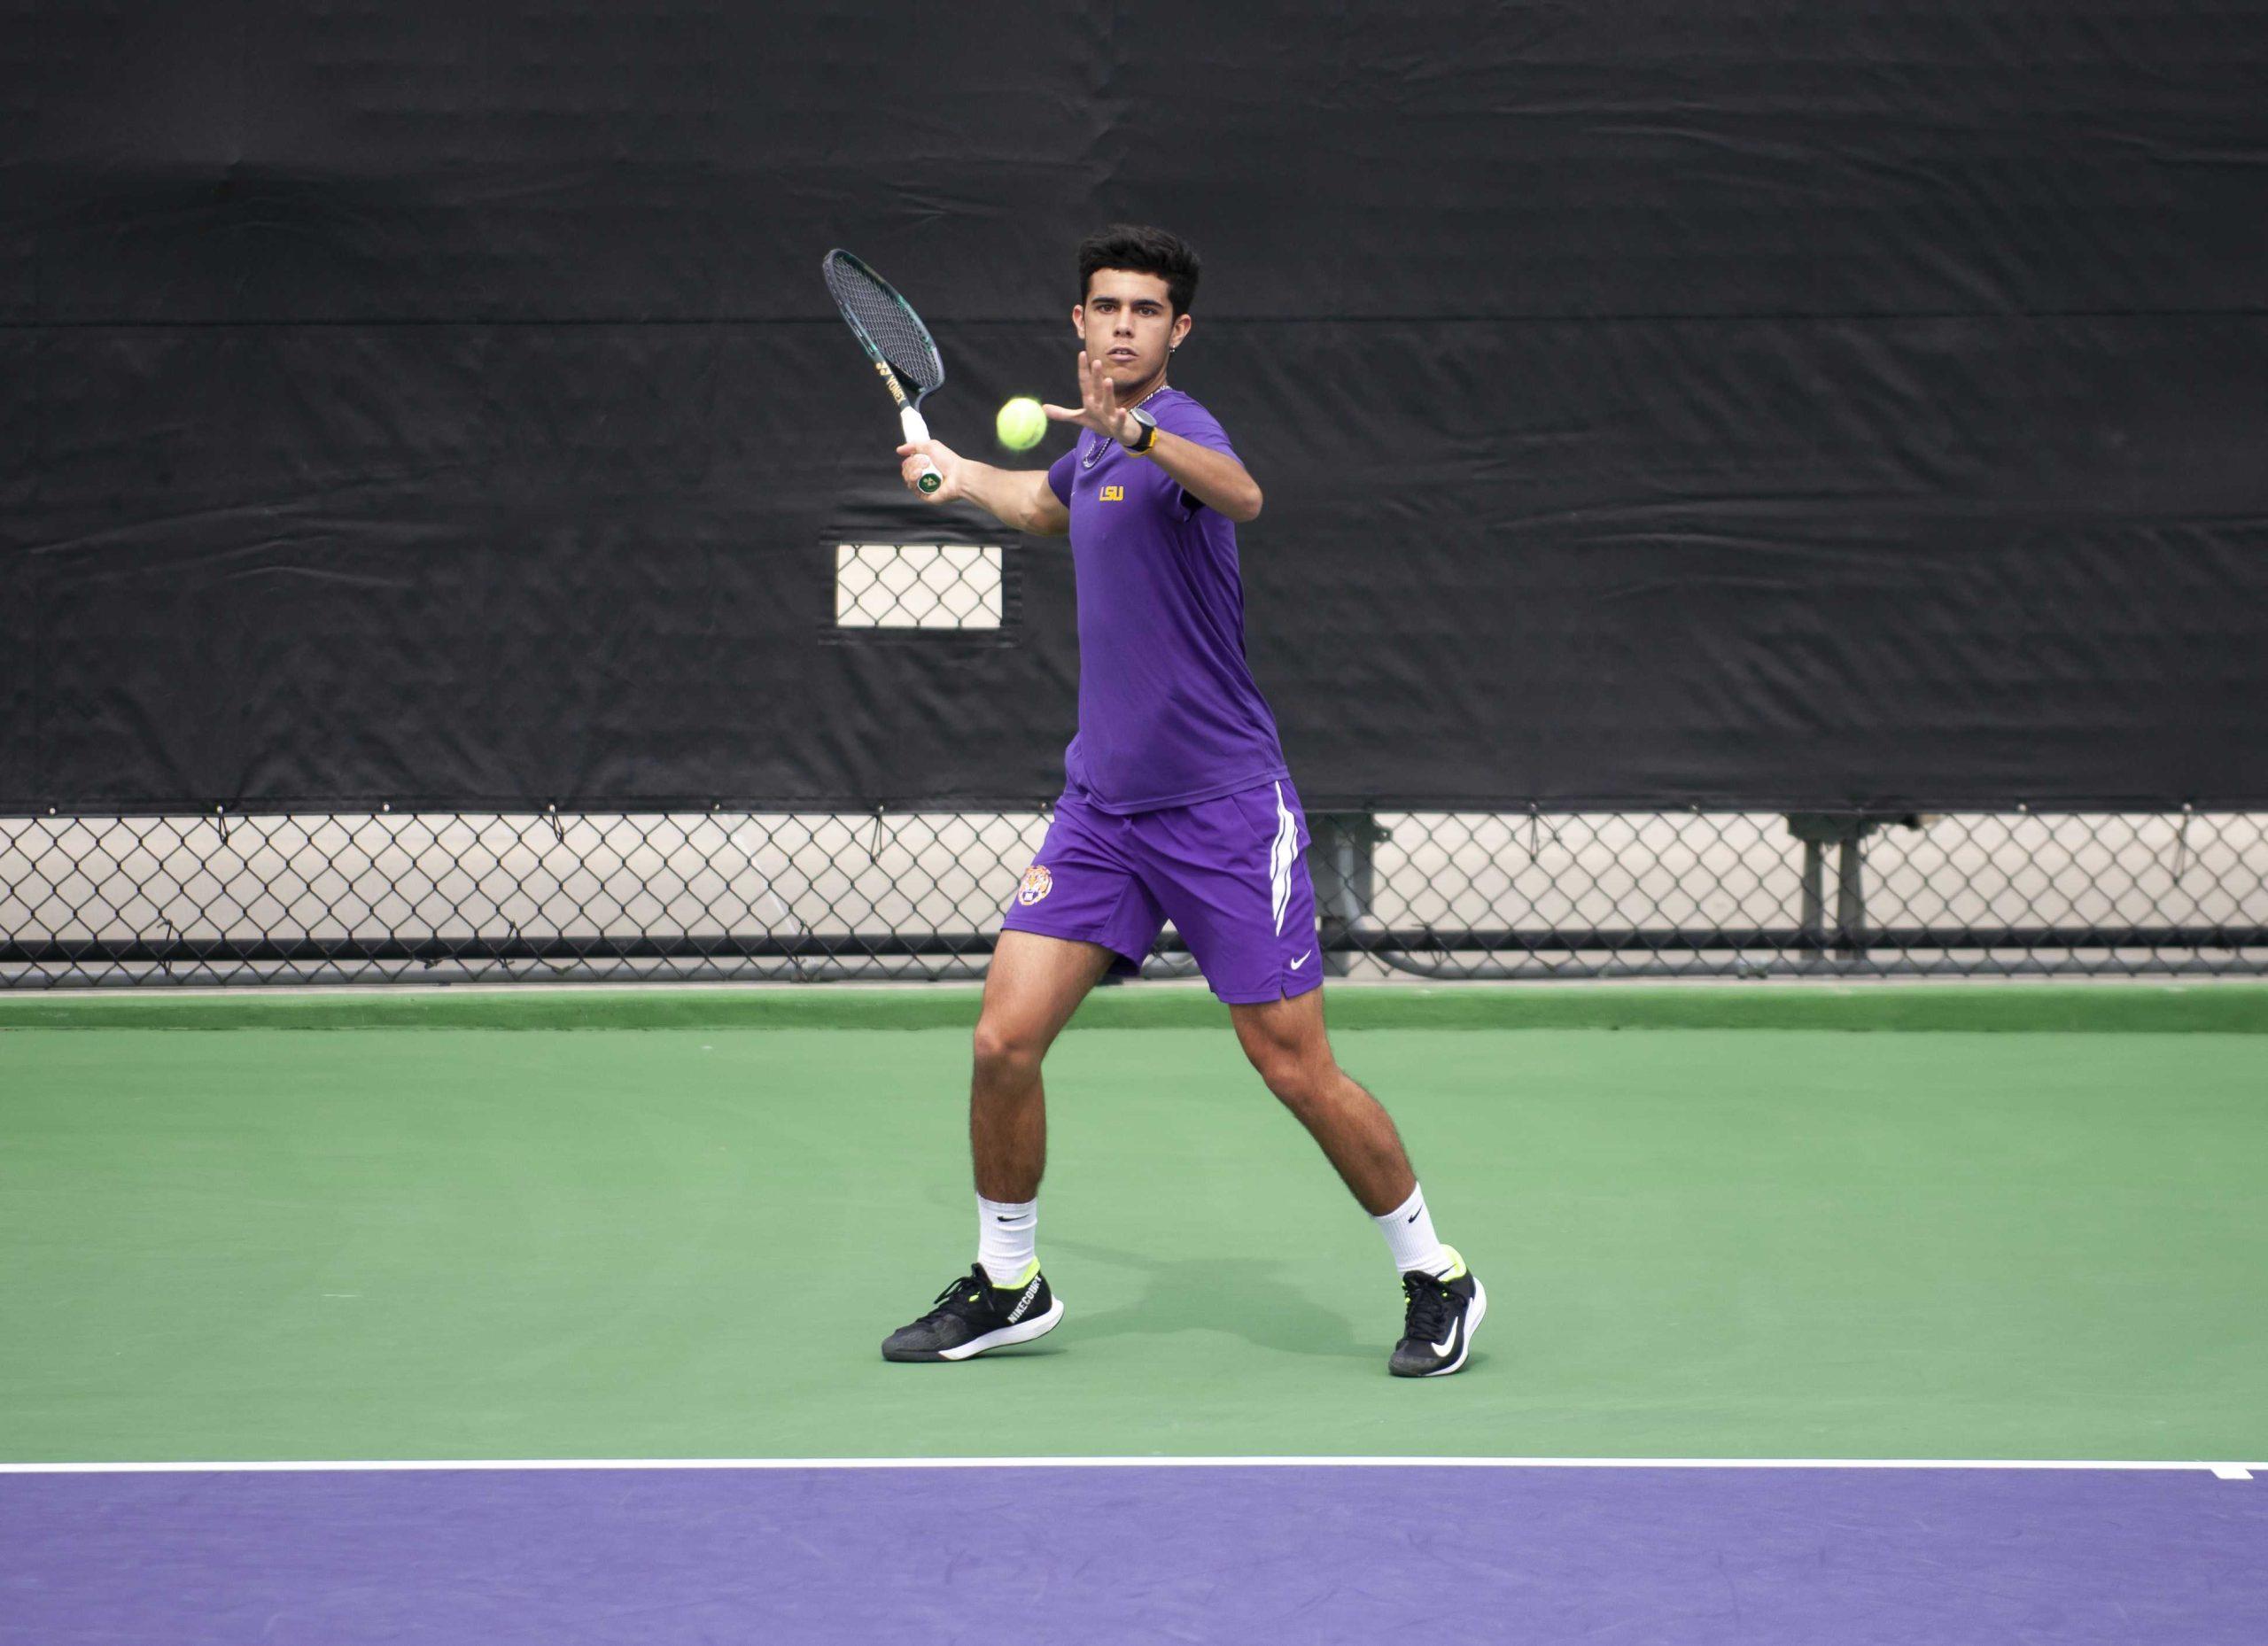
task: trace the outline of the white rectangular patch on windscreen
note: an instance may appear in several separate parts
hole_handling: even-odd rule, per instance
[[[998,629],[1003,614],[1001,547],[998,546],[942,545],[843,544],[837,547],[835,611],[837,627],[941,630]]]

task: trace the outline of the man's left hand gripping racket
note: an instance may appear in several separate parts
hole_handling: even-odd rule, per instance
[[[943,384],[944,374],[936,346],[920,319],[901,296],[858,258],[837,247],[822,259],[825,281],[844,319],[868,354],[898,408],[905,441],[928,440],[928,429],[918,408],[920,401]],[[936,492],[944,477],[925,456],[916,485],[924,494]]]

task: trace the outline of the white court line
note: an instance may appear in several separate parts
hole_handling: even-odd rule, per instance
[[[330,1460],[0,1463],[0,1474],[110,1474],[624,1471],[734,1471],[1051,1468],[1357,1467],[1361,1468],[1638,1469],[2206,1472],[2225,1480],[2250,1480],[2256,1470],[2268,1473],[2268,1464],[2166,1460],[1595,1457],[1372,1456],[1149,1456],[1138,1455],[1084,1456],[579,1459]]]

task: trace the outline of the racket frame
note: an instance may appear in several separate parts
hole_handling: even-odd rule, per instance
[[[837,299],[838,310],[874,365],[898,411],[903,436],[907,443],[928,441],[932,436],[919,408],[922,400],[943,382],[942,357],[939,353],[938,384],[908,396],[906,385],[858,318]],[[836,246],[822,259],[822,273],[839,258],[895,301],[928,344],[933,354],[939,353],[924,322],[896,289],[853,253]],[[925,494],[934,493],[943,484],[943,475],[925,454],[919,458],[916,485]]]

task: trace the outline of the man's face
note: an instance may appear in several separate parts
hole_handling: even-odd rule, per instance
[[[1164,370],[1171,346],[1185,335],[1192,324],[1190,315],[1171,314],[1165,277],[1152,274],[1107,268],[1097,270],[1088,283],[1085,302],[1075,307],[1072,317],[1091,361],[1101,361],[1114,386],[1122,392],[1146,384]]]

